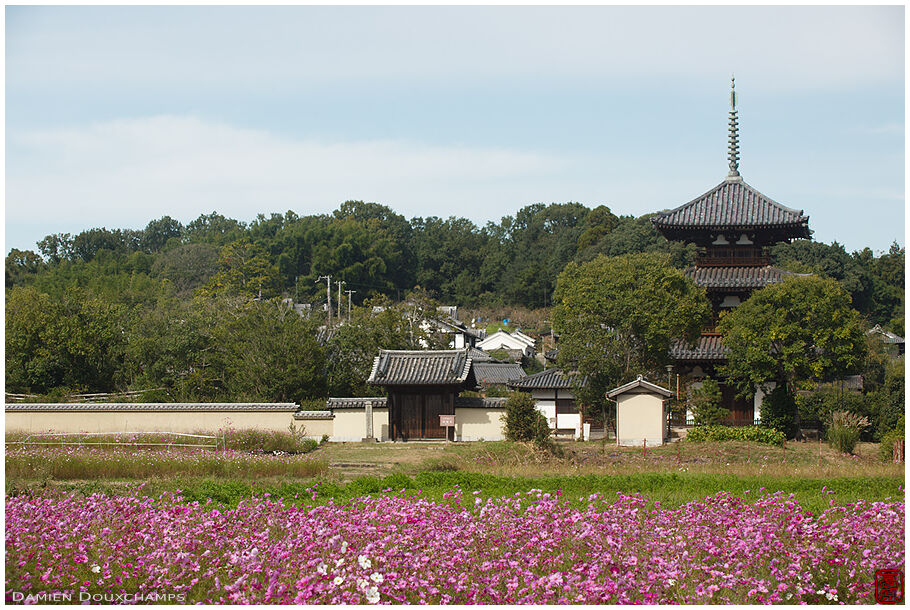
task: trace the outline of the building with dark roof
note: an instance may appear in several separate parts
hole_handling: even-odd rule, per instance
[[[385,387],[387,394],[389,437],[393,440],[445,439],[447,431],[440,423],[440,415],[455,415],[455,399],[462,390],[473,390],[478,387],[472,371],[472,361],[467,349],[454,350],[418,351],[381,350],[375,359],[367,384]]]
[[[739,146],[735,88],[732,88],[729,118],[729,172],[722,182],[702,195],[674,209],[659,213],[650,220],[659,233],[668,239],[695,243],[698,247],[697,263],[684,271],[686,276],[705,289],[713,309],[715,323],[722,311],[736,306],[748,298],[753,291],[781,281],[794,274],[771,266],[768,248],[777,243],[810,238],[809,217],[800,210],[789,208],[766,196],[745,182],[739,172]],[[679,372],[696,378],[716,374],[716,367],[726,361],[728,351],[712,322],[694,344],[677,343],[672,346],[670,354]],[[752,400],[737,398],[733,390],[721,383],[723,404],[731,410],[730,423],[752,423],[757,416],[756,402],[761,399],[761,392]]]
[[[506,386],[511,382],[526,377],[526,374],[519,364],[515,363],[503,363],[487,361],[475,362],[472,364],[475,378],[479,386],[485,390],[493,386]]]
[[[508,385],[513,389],[530,393],[534,399],[537,407],[548,421],[552,429],[559,433],[571,432],[576,438],[582,436],[582,413],[574,395],[575,382],[582,386],[587,385],[587,378],[581,376],[577,373],[565,373],[557,368],[551,368],[540,372],[511,381]]]

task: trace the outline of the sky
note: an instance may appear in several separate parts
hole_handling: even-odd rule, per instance
[[[716,186],[726,175],[730,76],[735,73],[740,126],[741,174],[747,183],[783,205],[805,211],[816,240],[880,252],[905,239],[905,33],[904,6],[585,7],[215,7],[17,7],[5,10],[6,137],[5,248],[36,249],[36,242],[50,233],[77,233],[95,227],[139,229],[165,214],[185,223],[213,211],[244,221],[290,210],[300,215],[329,213],[347,199],[375,201],[407,216],[467,217],[479,225],[511,215],[527,204],[573,201],[635,216],[680,206]]]

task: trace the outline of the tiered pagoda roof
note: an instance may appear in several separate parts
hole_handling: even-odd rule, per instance
[[[739,176],[729,177],[708,192],[675,209],[657,214],[650,221],[667,239],[686,239],[692,231],[723,231],[752,232],[758,229],[773,229],[782,239],[799,238],[808,238],[812,235],[808,227],[808,216],[803,214],[802,210],[795,210],[784,206],[767,197],[743,181]]]
[[[807,274],[797,274],[771,266],[762,267],[690,267],[684,270],[684,275],[695,282],[698,286],[708,289],[753,290],[762,288],[769,285],[781,282],[789,276],[802,276]]]
[[[726,360],[729,349],[723,344],[721,335],[703,335],[697,339],[694,344],[690,344],[680,341],[675,342],[671,347],[670,352],[670,357],[678,362],[705,363],[719,363]]]

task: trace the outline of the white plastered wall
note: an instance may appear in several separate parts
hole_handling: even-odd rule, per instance
[[[292,421],[298,428],[302,424],[305,428],[305,436],[319,440],[323,434],[332,434],[332,419],[308,420],[294,420],[293,412],[275,411],[112,411],[95,412],[75,411],[40,411],[32,412],[14,411],[5,413],[5,429],[10,432],[38,433],[51,431],[59,433],[96,432],[216,432],[222,429],[257,429],[287,432]]]
[[[364,408],[334,409],[334,429],[329,439],[334,442],[361,442],[366,436],[366,413]],[[388,441],[390,436],[388,416],[388,408],[372,408],[373,428],[374,437],[379,441]]]
[[[459,441],[475,441],[482,440],[491,441],[504,439],[502,416],[504,412],[503,408],[455,408],[455,438]]]

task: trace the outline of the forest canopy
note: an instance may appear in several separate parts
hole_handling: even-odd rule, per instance
[[[77,234],[50,234],[37,243],[35,251],[12,249],[6,258],[7,391],[50,392],[63,388],[87,391],[163,387],[183,398],[258,397],[262,399],[296,399],[355,389],[338,367],[347,346],[372,345],[384,331],[369,326],[370,302],[401,304],[409,293],[461,308],[551,308],[558,275],[570,264],[583,265],[598,258],[647,253],[659,255],[677,270],[693,264],[696,246],[667,241],[654,230],[649,216],[617,216],[605,205],[590,208],[575,202],[529,205],[484,227],[462,217],[420,217],[409,219],[378,203],[346,201],[330,214],[299,216],[293,212],[258,216],[249,224],[212,212],[185,224],[167,216],[150,221],[143,229],[90,228]],[[869,248],[848,254],[841,245],[803,240],[771,248],[772,263],[786,269],[838,280],[867,325],[878,324],[903,336],[904,250],[896,244],[877,257]],[[288,379],[270,380],[269,391],[260,390],[245,369],[216,380],[211,373],[234,354],[261,354],[260,371],[272,371],[279,349],[253,334],[268,333],[268,341],[296,342],[312,361],[294,353]],[[332,311],[352,309],[352,329],[339,334],[334,342],[308,342],[325,320],[326,276],[331,276]],[[298,321],[277,304],[287,299],[317,314]],[[411,329],[385,338],[397,345],[374,345],[387,348],[414,344]],[[360,372],[368,354],[359,352],[347,366]],[[351,334],[356,327],[372,339],[364,342]]]

